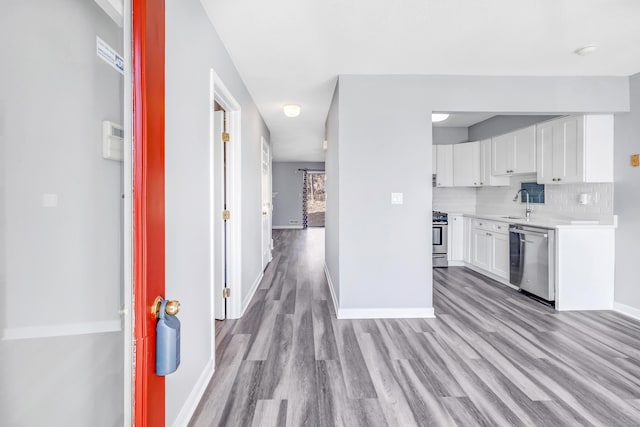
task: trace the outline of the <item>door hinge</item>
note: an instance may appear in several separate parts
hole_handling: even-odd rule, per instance
[[[229,298],[231,295],[231,289],[229,288],[224,288],[223,291],[223,297],[225,298]]]
[[[222,139],[224,143],[229,142],[230,138],[230,134],[226,132],[223,132],[222,135]]]
[[[222,214],[222,217],[225,221],[230,219],[230,211],[228,210],[224,210]]]

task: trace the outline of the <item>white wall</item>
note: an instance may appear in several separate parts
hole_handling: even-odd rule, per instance
[[[269,141],[269,132],[227,52],[198,0],[174,1],[166,2],[166,253],[166,297],[181,300],[181,365],[177,372],[166,378],[166,419],[168,425],[186,423],[211,372],[213,329],[212,297],[210,285],[209,217],[220,212],[209,212],[209,146],[211,131],[210,124],[210,69],[214,70],[241,106],[242,220],[242,282],[233,295],[243,300],[261,272],[261,135]]]
[[[329,268],[334,283],[339,282],[340,308],[418,308],[427,310],[432,308],[432,287],[430,245],[431,177],[431,155],[432,131],[429,118],[432,111],[491,111],[532,113],[543,111],[553,114],[569,111],[594,112],[629,111],[629,80],[621,77],[484,77],[450,76],[358,76],[348,75],[339,78],[340,93],[339,106],[340,173],[338,177],[330,175],[330,162],[327,158],[327,180],[338,179],[340,196],[339,227],[339,279],[335,279],[337,272]],[[390,192],[403,192],[405,204],[391,206]],[[362,177],[365,171],[385,171],[363,186]],[[377,105],[393,105],[392,112],[380,110]],[[327,236],[337,232],[327,221]],[[334,247],[328,247],[326,258],[334,257]]]
[[[339,261],[340,251],[340,163],[339,155],[340,145],[339,123],[340,119],[339,107],[340,85],[338,80],[335,89],[325,125],[325,137],[327,141],[327,150],[325,156],[325,180],[326,202],[325,227],[325,263],[329,280],[336,299],[333,303],[338,303],[340,297],[339,293],[340,267]]]
[[[640,154],[640,74],[635,74],[630,79],[631,113],[617,114],[615,120],[614,170],[615,190],[615,213],[619,215],[619,226],[616,233],[615,302],[640,310],[640,282],[638,278],[638,254],[640,250],[640,204],[637,199],[640,194],[640,167],[630,167],[630,154]]]
[[[471,126],[468,129],[470,140],[476,141],[497,136],[533,125],[556,117],[555,115],[498,115]]]
[[[469,141],[469,133],[467,127],[432,127],[432,140],[434,145],[443,145],[460,143]]]
[[[325,166],[324,162],[273,162],[272,167],[272,171],[273,183],[272,187],[273,197],[273,219],[272,224],[274,228],[283,227],[302,226],[303,186],[303,172],[297,169],[324,170]]]
[[[0,328],[4,337],[0,344],[0,411],[3,425],[45,425],[53,423],[72,426],[123,424],[124,355],[119,313],[122,288],[122,163],[103,159],[101,145],[102,120],[123,123],[123,77],[96,56],[96,35],[123,53],[122,31],[93,1],[61,0],[56,2],[38,1],[3,2],[0,18],[0,57],[4,58],[0,81],[0,183]],[[57,194],[58,207],[43,207],[42,194]],[[88,332],[101,329],[115,332],[99,334]],[[32,336],[28,339],[12,339],[20,336]]]

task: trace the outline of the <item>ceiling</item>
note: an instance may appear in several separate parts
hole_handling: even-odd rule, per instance
[[[496,115],[496,113],[486,113],[467,112],[463,113],[449,113],[449,117],[444,121],[432,123],[433,127],[469,127],[473,125],[486,120]]]
[[[370,0],[201,0],[216,29],[253,97],[271,132],[274,160],[323,161],[322,145],[325,121],[338,74],[415,74],[564,76],[629,75],[640,72],[640,0],[634,0],[408,0],[398,1]],[[281,108],[290,102],[302,106],[301,116],[295,118],[285,117]],[[598,45],[598,51],[588,56],[577,56],[572,51],[590,44]]]

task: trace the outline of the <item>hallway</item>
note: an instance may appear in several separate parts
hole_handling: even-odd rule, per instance
[[[192,419],[190,426],[273,426],[496,425],[607,425],[628,426],[640,424],[640,324],[613,312],[556,312],[465,268],[434,269],[434,300],[437,319],[337,320],[323,271],[324,229],[274,231],[275,254],[245,316],[239,320],[218,323],[216,372]]]

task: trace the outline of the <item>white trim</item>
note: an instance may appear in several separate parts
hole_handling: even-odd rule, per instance
[[[519,288],[509,283],[509,280],[498,276],[472,264],[467,262],[463,262],[463,266],[498,282],[504,285],[513,289],[518,290]]]
[[[123,54],[125,66],[124,71],[124,98],[123,115],[124,139],[123,162],[123,191],[124,195],[123,208],[123,303],[121,310],[123,337],[123,356],[124,360],[123,379],[123,404],[124,408],[123,423],[127,427],[133,425],[133,393],[135,342],[133,338],[133,321],[134,317],[133,296],[133,207],[132,199],[133,181],[133,112],[132,45],[132,0],[124,0],[123,26],[124,48]]]
[[[434,308],[360,308],[348,309],[342,308],[338,310],[338,319],[383,319],[406,318],[435,318]]]
[[[288,225],[286,226],[272,226],[272,229],[303,229],[302,225]]]
[[[627,305],[620,303],[614,301],[613,308],[613,310],[617,312],[625,315],[635,319],[636,320],[640,320],[640,309]]]
[[[180,427],[187,426],[193,415],[214,373],[214,360],[209,360],[202,373],[198,379],[184,404],[175,419],[172,425],[174,427]]]
[[[228,167],[227,184],[227,208],[231,213],[231,217],[227,223],[227,267],[228,277],[227,286],[231,289],[232,295],[241,295],[242,280],[242,215],[241,196],[242,192],[241,155],[241,107],[215,71],[211,69],[213,84],[213,99],[223,107],[227,114],[230,138],[227,147],[227,163]],[[241,298],[230,297],[228,303],[227,319],[236,319],[241,317],[242,309],[242,303]]]
[[[464,261],[452,260],[448,260],[448,266],[451,267],[465,266],[465,262]]]
[[[121,319],[114,320],[78,323],[30,326],[26,327],[7,328],[3,329],[2,337],[2,341],[24,339],[42,338],[91,334],[114,332],[122,332]]]
[[[264,276],[264,272],[261,272],[255,280],[246,296],[242,300],[242,310],[240,316],[244,315],[244,314],[257,290],[260,284],[262,279]]]
[[[334,308],[337,315],[339,311],[339,309],[338,298],[337,298],[334,287],[333,281],[332,281],[330,273],[326,264],[325,262],[324,265],[324,270],[327,281],[332,299],[333,300]]]
[[[123,8],[126,8],[127,5],[123,3],[123,0],[94,0],[112,20],[121,28],[123,27],[123,21],[124,17]]]

